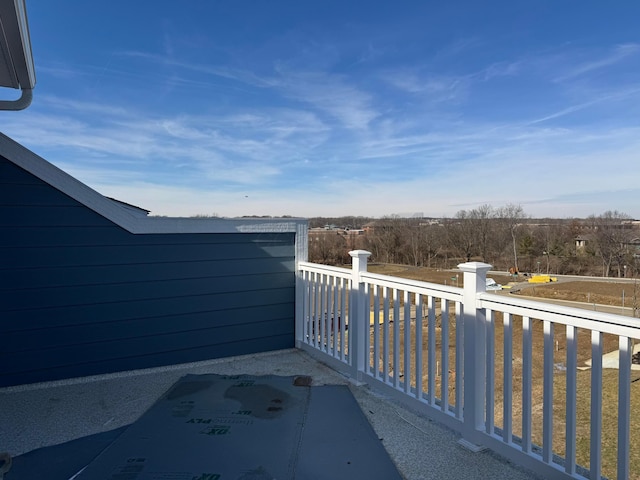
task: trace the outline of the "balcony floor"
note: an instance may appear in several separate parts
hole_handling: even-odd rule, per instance
[[[473,453],[461,447],[457,442],[459,438],[454,432],[371,391],[365,386],[355,386],[343,376],[299,350],[293,349],[174,366],[0,389],[0,452],[8,451],[13,457],[41,447],[55,445],[97,433],[112,430],[134,422],[175,382],[184,375],[212,373],[230,375],[242,374],[255,375],[307,375],[312,377],[314,385],[347,384],[401,474],[407,479],[512,479],[519,480],[540,478],[533,473],[522,469],[488,451]],[[10,471],[5,480],[13,479]]]

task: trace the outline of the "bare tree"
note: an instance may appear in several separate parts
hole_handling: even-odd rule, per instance
[[[492,206],[487,204],[484,204],[477,208],[470,211],[469,214],[469,218],[473,226],[474,235],[478,250],[481,257],[484,262],[490,261],[489,254],[489,249],[492,242],[492,231],[491,227],[494,222],[494,210]]]
[[[332,264],[341,264],[349,260],[346,253],[349,249],[364,248],[372,252],[372,261],[434,267],[434,260],[438,259],[438,266],[449,267],[448,260],[455,262],[480,258],[500,269],[512,267],[533,269],[540,262],[540,270],[548,273],[590,275],[601,273],[605,275],[622,274],[626,265],[626,274],[636,275],[638,263],[627,243],[632,241],[633,225],[626,221],[629,217],[618,212],[609,212],[585,221],[578,219],[529,219],[520,206],[508,205],[497,209],[485,204],[471,210],[460,210],[454,217],[440,222],[394,216],[376,220],[366,232],[352,232],[346,226],[363,221],[360,217],[326,218],[313,219],[312,224],[329,227],[309,236],[309,256],[315,261]],[[585,246],[577,248],[576,239],[580,236],[588,240]],[[343,229],[331,231],[331,224],[341,225]],[[528,264],[522,265],[524,257]]]
[[[542,253],[541,245],[537,237],[530,232],[526,231],[521,234],[518,243],[518,253],[523,256],[528,260],[527,271],[534,271],[533,259]],[[539,266],[536,272],[539,273]]]
[[[421,226],[423,245],[422,246],[423,256],[426,260],[426,266],[431,268],[433,259],[434,260],[442,253],[445,240],[445,231],[442,225],[438,224],[432,224],[428,225]]]
[[[603,260],[603,276],[609,276],[611,268],[615,263],[617,267],[618,278],[622,276],[622,268],[625,263],[626,243],[628,232],[624,221],[632,218],[628,215],[617,211],[608,211],[598,216],[593,216],[588,217],[588,221],[592,229],[593,236],[595,241],[595,248],[596,254]]]
[[[373,260],[388,263],[398,263],[402,255],[403,248],[403,236],[405,228],[403,224],[403,219],[397,216],[390,216],[382,219],[376,222],[374,231],[368,243],[371,247],[373,255]]]
[[[637,280],[634,280],[633,286],[632,303],[632,317],[640,317],[640,288]]]
[[[477,252],[475,227],[470,212],[465,210],[461,210],[456,213],[455,217],[444,222],[448,242],[457,254],[469,261]]]
[[[542,224],[538,224],[530,227],[530,234],[533,239],[533,249],[531,253],[536,256],[543,265],[542,270],[549,274],[552,270],[558,273],[559,259],[565,256],[573,250],[574,239],[570,236],[568,227],[560,222],[552,219],[544,219]]]
[[[423,245],[422,233],[420,229],[419,222],[415,219],[404,218],[397,221],[396,227],[399,231],[402,240],[402,250],[406,258],[405,263],[410,264],[414,266],[418,266],[422,264],[422,243]]]
[[[517,243],[520,232],[520,228],[527,216],[520,205],[508,204],[507,205],[498,209],[497,216],[501,221],[503,231],[508,232],[511,238],[511,242],[514,262],[513,266],[517,272],[519,270],[518,263],[518,254]]]
[[[337,265],[345,263],[348,250],[346,240],[344,236],[339,234],[338,231],[333,231],[309,236],[309,261],[330,265]]]

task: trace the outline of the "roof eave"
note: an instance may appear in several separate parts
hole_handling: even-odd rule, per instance
[[[16,100],[0,100],[0,110],[20,110],[29,106],[32,98],[32,91],[35,86],[36,80],[26,9],[25,0],[12,0],[0,2],[0,87],[21,89],[21,96]]]

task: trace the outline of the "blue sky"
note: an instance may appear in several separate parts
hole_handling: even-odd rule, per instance
[[[487,203],[497,207],[513,202],[535,217],[583,217],[615,209],[640,219],[640,2],[550,1],[509,1],[391,2],[214,0],[200,1],[146,1],[26,0],[38,82],[32,106],[23,112],[3,114],[0,130],[104,194],[152,210],[152,214],[187,216],[196,214],[326,216],[353,215],[379,216],[422,212],[426,216],[446,216]]]

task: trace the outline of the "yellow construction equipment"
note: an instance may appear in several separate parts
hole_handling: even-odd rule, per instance
[[[557,282],[557,277],[552,277],[549,275],[533,275],[528,281],[528,283],[542,284],[544,283]]]

